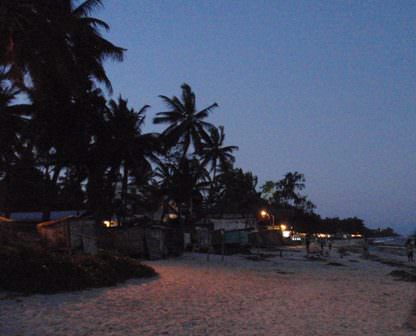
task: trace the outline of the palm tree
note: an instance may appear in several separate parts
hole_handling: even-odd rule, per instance
[[[208,197],[208,204],[211,205],[215,204],[215,199],[218,195],[219,187],[217,181],[217,169],[220,169],[221,173],[223,173],[231,169],[235,160],[234,156],[232,154],[235,150],[239,150],[237,146],[224,146],[225,135],[223,125],[218,128],[211,128],[209,137],[204,144],[199,154],[202,159],[202,164],[205,166],[210,163],[211,165],[210,169],[212,173],[211,185]]]
[[[75,7],[73,0],[14,0],[14,1],[0,1],[0,64],[10,67],[9,76],[21,87],[28,87],[24,77],[29,74],[34,87],[38,89],[53,88],[57,83],[71,90],[79,90],[82,82],[88,82],[90,78],[104,83],[108,88],[112,88],[103,67],[103,61],[108,58],[122,61],[124,49],[114,45],[101,36],[99,29],[109,30],[109,26],[104,21],[88,16],[95,9],[103,4],[101,0],[88,0]]]
[[[119,96],[118,101],[110,100],[109,104],[108,121],[110,142],[111,160],[110,164],[116,171],[121,172],[122,180],[121,201],[124,210],[126,206],[128,185],[130,176],[135,174],[136,182],[153,170],[149,161],[154,160],[154,152],[157,150],[158,134],[154,133],[143,134],[142,129],[145,119],[145,113],[150,105],[145,105],[137,112],[133,109],[128,107],[128,101]]]
[[[209,175],[204,166],[196,159],[180,159],[179,163],[174,161],[162,162],[160,159],[157,163],[157,167],[155,171],[155,176],[159,181],[159,186],[163,194],[167,196],[167,201],[173,200],[178,205],[185,205],[188,209],[188,215],[186,216],[186,220],[192,217],[194,209],[194,199],[198,198],[202,199],[202,194],[208,187],[210,183]]]
[[[15,98],[18,92],[16,88],[7,87],[4,82],[0,82],[0,173],[13,161],[19,151],[20,143],[20,136],[19,134],[22,129],[22,123],[23,121],[20,116],[16,114],[15,108],[11,107],[11,103]]]
[[[238,146],[224,146],[225,135],[223,126],[216,128],[210,128],[210,134],[203,146],[200,154],[203,159],[203,166],[211,162],[211,170],[213,174],[212,178],[215,183],[216,173],[218,166],[224,171],[234,163],[235,159],[232,153],[237,150],[238,150]]]
[[[180,143],[182,147],[182,159],[186,159],[191,143],[198,152],[202,147],[202,139],[209,139],[207,131],[215,126],[205,121],[211,111],[218,106],[217,102],[199,111],[197,111],[196,104],[196,98],[194,93],[189,85],[185,83],[181,86],[182,90],[182,100],[175,96],[172,99],[162,95],[160,97],[165,103],[170,110],[158,113],[154,120],[154,124],[168,124],[167,128],[162,134],[169,147]]]
[[[25,132],[27,120],[24,116],[30,113],[30,105],[11,105],[13,101],[20,92],[15,87],[8,84],[4,73],[0,72],[0,181],[3,181],[4,188],[3,193],[3,206],[8,196],[9,188],[10,173],[18,160],[25,146],[26,138]]]

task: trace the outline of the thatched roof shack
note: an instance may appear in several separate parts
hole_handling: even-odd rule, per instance
[[[14,236],[12,229],[11,231],[11,225],[12,221],[8,218],[0,216],[0,243],[3,243],[7,241],[8,240],[15,238],[15,234]]]
[[[48,247],[52,249],[62,250],[66,250],[70,253],[76,251],[80,251],[86,253],[93,254],[97,254],[97,237],[95,229],[95,222],[91,219],[80,217],[71,216],[49,221],[48,221],[37,224],[37,230],[39,234]]]
[[[0,215],[0,243],[15,242],[30,244],[39,244],[39,238],[35,230],[34,230],[29,227],[24,223],[17,222],[9,218]]]

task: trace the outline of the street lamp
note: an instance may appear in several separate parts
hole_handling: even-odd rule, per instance
[[[274,215],[263,209],[263,210],[260,211],[260,213],[261,217],[266,218],[270,218],[272,223],[270,224],[273,226],[275,222],[275,218]]]

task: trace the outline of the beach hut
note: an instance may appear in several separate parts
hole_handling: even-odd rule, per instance
[[[145,243],[147,251],[147,255],[150,260],[161,259],[167,256],[168,252],[166,244],[167,236],[167,230],[165,226],[159,225],[153,225],[146,228],[145,231]]]
[[[41,238],[48,248],[59,250],[65,250],[69,253],[77,251],[92,254],[97,254],[97,237],[95,229],[95,223],[92,219],[70,216],[54,220],[48,221],[37,224],[37,230]]]

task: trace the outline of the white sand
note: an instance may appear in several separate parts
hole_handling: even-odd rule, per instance
[[[224,264],[217,255],[207,262],[205,255],[187,254],[181,258],[148,263],[156,269],[161,277],[151,280],[133,280],[117,287],[54,295],[38,295],[0,300],[0,335],[37,335],[41,336],[78,335],[291,335],[323,335],[327,336],[344,335],[412,335],[416,335],[407,324],[416,296],[415,283],[396,281],[387,275],[394,268],[375,262],[362,260],[357,256],[350,256],[340,259],[334,254],[329,261],[344,263],[345,267],[327,265],[327,262],[305,260],[303,251],[284,254],[283,258],[276,257],[263,261],[250,261],[241,256],[227,256]]]

